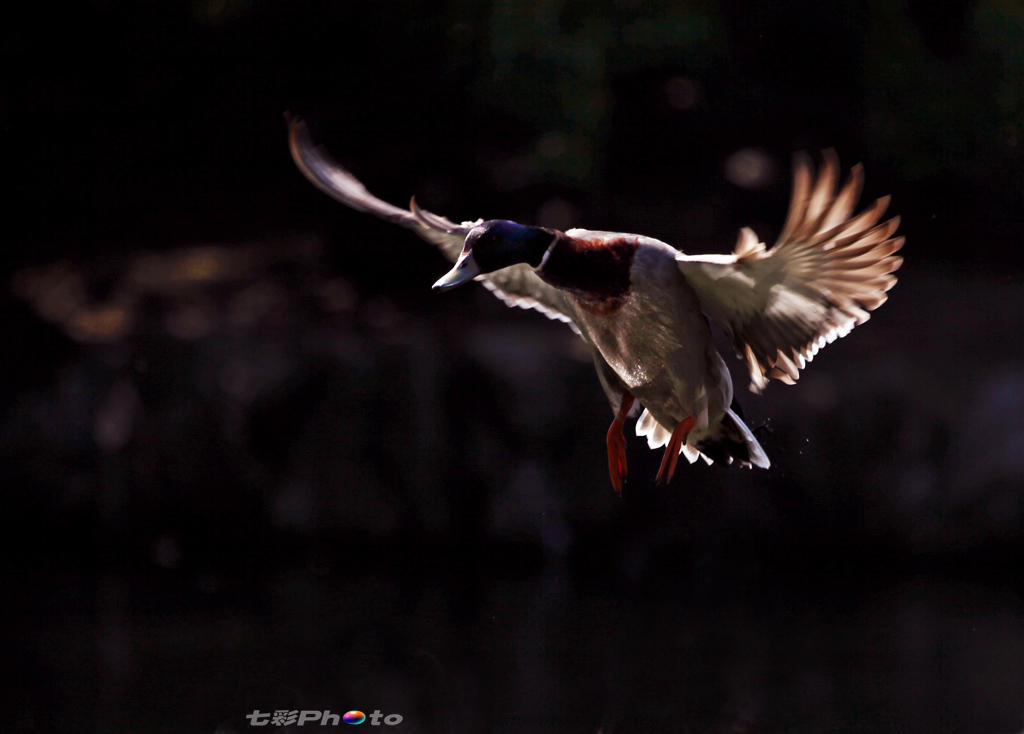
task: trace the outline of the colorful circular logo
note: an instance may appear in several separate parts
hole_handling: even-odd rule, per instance
[[[345,723],[355,725],[363,723],[366,719],[366,715],[362,712],[357,710],[346,712],[342,717]]]

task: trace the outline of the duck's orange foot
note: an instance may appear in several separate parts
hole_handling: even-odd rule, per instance
[[[624,421],[634,402],[634,398],[629,392],[624,392],[618,412],[609,429],[607,436],[607,445],[610,475],[612,484],[616,492],[621,494],[623,484],[628,475],[626,458],[625,441],[623,430]]]
[[[691,416],[678,423],[672,433],[656,478],[656,484],[663,485],[669,483],[674,475],[680,451],[689,433],[696,424],[696,419]]]

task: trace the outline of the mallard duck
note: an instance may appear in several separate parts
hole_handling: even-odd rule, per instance
[[[899,217],[878,224],[889,203],[885,196],[854,217],[863,179],[862,167],[856,165],[837,192],[838,161],[834,152],[826,151],[819,175],[806,154],[795,156],[793,191],[787,220],[776,244],[768,249],[749,227],[741,230],[732,255],[688,255],[657,239],[643,235],[576,229],[561,231],[503,220],[451,221],[420,208],[413,197],[407,210],[376,199],[357,179],[313,143],[303,122],[290,120],[290,148],[297,166],[314,185],[345,205],[408,228],[435,246],[455,265],[432,286],[442,292],[476,279],[508,305],[532,309],[569,324],[586,342],[614,415],[606,440],[610,478],[617,493],[628,476],[623,425],[637,402],[643,409],[635,428],[652,449],[666,447],[656,480],[667,484],[675,473],[678,456],[767,469],[771,464],[760,443],[739,415],[729,370],[714,345],[707,318],[722,328],[749,370],[751,390],[759,393],[772,378],[792,385],[821,346],[849,333],[885,301],[903,259],[895,254],[905,241],[895,235]]]

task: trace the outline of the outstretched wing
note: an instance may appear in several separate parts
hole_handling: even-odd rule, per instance
[[[391,205],[373,196],[358,179],[332,159],[321,146],[314,145],[305,124],[300,120],[289,117],[289,145],[295,164],[313,184],[333,198],[350,207],[412,230],[419,236],[437,246],[449,261],[455,262],[462,252],[464,240],[472,228],[484,220],[456,223],[419,208],[413,198],[408,210]],[[535,309],[554,319],[572,323],[565,295],[540,279],[529,265],[520,264],[478,277],[483,284],[508,305]]]
[[[742,229],[733,255],[677,256],[679,268],[695,290],[704,313],[723,328],[748,365],[754,392],[760,391],[771,377],[792,385],[805,365],[824,344],[832,342],[869,318],[868,312],[883,304],[896,279],[892,274],[903,262],[895,253],[902,247],[905,238],[892,236],[899,224],[898,216],[877,225],[888,205],[888,197],[881,198],[857,216],[851,216],[860,194],[863,177],[862,166],[854,167],[845,185],[836,193],[838,161],[834,151],[824,153],[824,164],[815,182],[812,161],[804,154],[797,155],[794,165],[794,188],[786,224],[775,246],[767,250],[750,229]]]

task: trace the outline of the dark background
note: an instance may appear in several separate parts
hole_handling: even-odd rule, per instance
[[[4,731],[245,732],[252,709],[376,710],[405,717],[398,730],[426,732],[1018,732],[1024,713],[1024,625],[1019,558],[1024,540],[1024,295],[1020,257],[1024,219],[1024,7],[1015,2],[693,3],[590,2],[98,1],[26,4],[4,23],[0,91],[1,161],[6,180],[0,367],[5,693]],[[631,479],[621,500],[608,484],[604,439],[611,415],[582,344],[562,325],[504,306],[478,286],[440,295],[429,289],[449,264],[413,235],[337,205],[304,180],[288,157],[284,111],[303,116],[315,136],[383,198],[401,204],[410,196],[451,219],[494,218],[652,234],[690,253],[729,251],[741,225],[772,243],[787,210],[792,152],[835,147],[844,165],[865,164],[865,201],[889,193],[907,239],[899,285],[868,324],[821,352],[794,388],[775,383],[762,398],[748,393],[743,369],[734,369],[739,398],[774,464],[769,472],[683,465],[669,488],[653,486],[660,455],[627,432]]]

